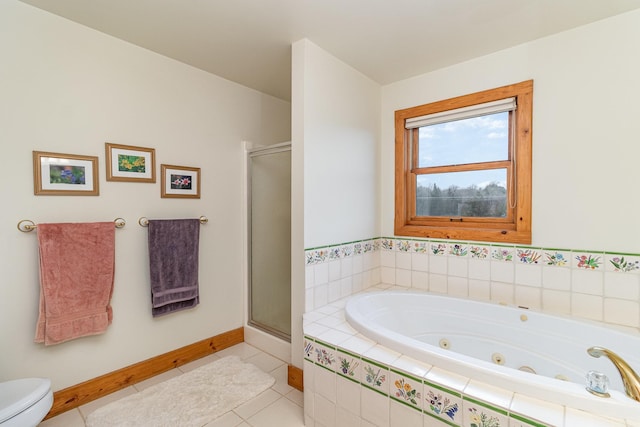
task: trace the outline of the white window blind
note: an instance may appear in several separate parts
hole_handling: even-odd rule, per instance
[[[425,126],[443,123],[458,120],[498,113],[516,110],[516,99],[513,97],[470,106],[431,114],[412,118],[406,119],[405,124],[405,129],[413,129]]]

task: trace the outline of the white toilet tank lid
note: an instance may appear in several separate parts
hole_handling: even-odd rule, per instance
[[[1,423],[32,406],[44,397],[50,391],[51,381],[45,378],[27,378],[23,379],[13,380],[0,383],[0,423]]]

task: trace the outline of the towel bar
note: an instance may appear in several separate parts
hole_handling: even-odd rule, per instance
[[[29,220],[21,220],[17,225],[18,230],[22,232],[28,232],[32,231],[38,227],[33,221]],[[126,225],[126,221],[122,218],[117,218],[113,221],[116,228],[122,228]]]
[[[148,218],[144,217],[140,217],[138,221],[139,225],[143,227],[147,227],[149,223],[149,222]],[[200,224],[204,224],[203,225],[208,223],[208,218],[204,216],[200,216],[199,218]]]

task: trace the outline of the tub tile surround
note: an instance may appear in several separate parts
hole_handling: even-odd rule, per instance
[[[420,289],[451,296],[521,306],[556,315],[567,315],[640,331],[640,255],[594,250],[548,248],[471,242],[388,238],[383,237],[305,250],[305,311],[311,311],[380,283]]]
[[[640,332],[640,255],[598,251],[529,247],[510,245],[411,239],[376,238],[305,251],[306,273],[306,306],[304,318],[304,354],[305,418],[307,426],[354,425],[379,426],[402,425],[432,425],[473,427],[610,426],[637,426],[638,420],[613,420],[497,389],[487,384],[470,383],[467,378],[425,364],[385,348],[359,334],[346,322],[343,309],[349,296],[360,292],[411,288],[458,297],[525,307],[553,314],[580,318],[636,333]]]
[[[344,339],[339,343],[324,340],[310,333],[318,323],[333,324],[334,320],[321,322],[323,317],[330,317],[346,323],[344,316],[344,307],[348,298],[343,298],[324,307],[304,314],[304,400],[305,422],[307,426],[344,426],[361,425],[383,427],[401,425],[405,426],[522,427],[569,427],[600,426],[635,427],[639,421],[607,418],[525,396],[468,378],[419,361],[386,348],[352,330],[350,338]],[[407,290],[406,287],[379,284],[362,291]],[[324,328],[322,334],[326,337],[331,335]],[[335,327],[345,329],[339,322]]]

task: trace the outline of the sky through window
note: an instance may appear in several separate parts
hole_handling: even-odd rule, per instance
[[[494,114],[421,127],[419,131],[419,150],[418,167],[425,167],[508,160],[508,154],[509,112]],[[494,182],[506,188],[504,169],[481,171],[474,174],[475,185],[482,187]],[[469,181],[463,174],[455,173],[438,174],[438,187],[447,188],[453,185],[460,187],[468,187]]]

